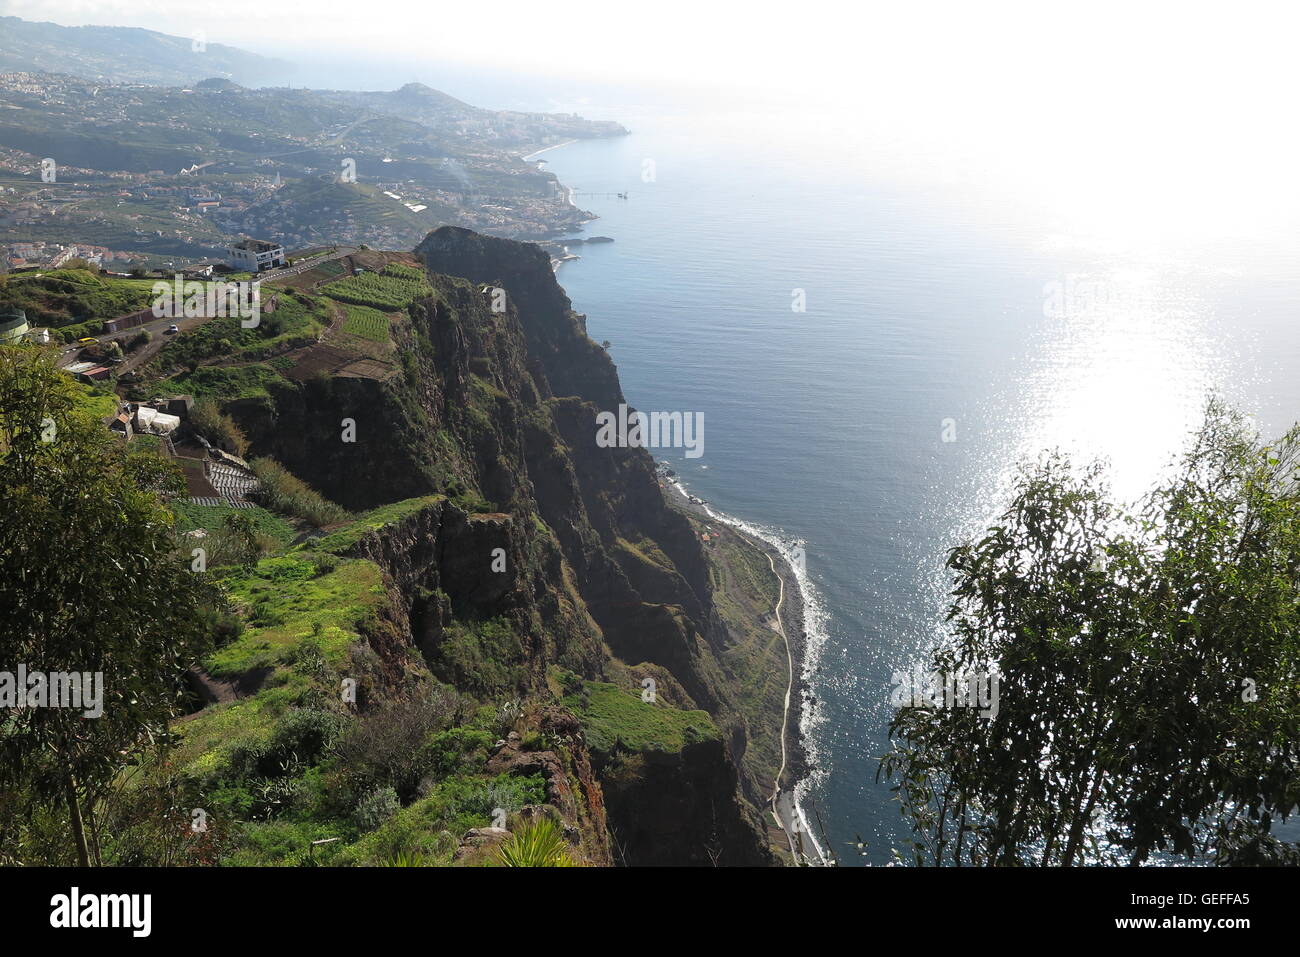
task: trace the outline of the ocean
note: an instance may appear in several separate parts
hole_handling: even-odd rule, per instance
[[[1294,258],[1296,233],[1158,237],[1137,243],[1079,226],[973,165],[854,135],[850,120],[786,115],[587,103],[583,115],[617,119],[633,130],[626,138],[577,142],[541,155],[582,206],[600,216],[584,232],[616,241],[572,247],[582,258],[559,267],[558,276],[596,341],[608,340],[629,402],[639,409],[702,413],[703,456],[662,449],[692,494],[804,555],[811,636],[808,674],[816,704],[801,717],[816,772],[800,789],[805,812],[815,803],[833,850],[843,863],[887,864],[907,839],[906,826],[876,768],[887,747],[892,674],[907,669],[941,634],[949,584],[943,565],[947,550],[986,526],[1005,506],[1017,465],[1058,447],[1080,462],[1103,459],[1118,497],[1139,496],[1179,452],[1211,392],[1224,396],[1274,434],[1300,417],[1300,328],[1294,320],[1300,281]]]

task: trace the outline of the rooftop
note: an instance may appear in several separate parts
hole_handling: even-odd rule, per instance
[[[242,239],[231,244],[230,248],[246,250],[254,252],[268,252],[276,249],[281,248],[282,244],[262,240],[250,239]]]

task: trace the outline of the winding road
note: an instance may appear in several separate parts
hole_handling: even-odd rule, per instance
[[[834,866],[823,855],[812,835],[806,830],[792,790],[782,790],[781,785],[788,762],[787,738],[795,672],[793,652],[781,614],[785,603],[785,577],[777,568],[776,560],[777,550],[772,544],[751,534],[708,509],[703,503],[693,500],[680,486],[674,483],[661,483],[666,495],[684,510],[709,521],[722,522],[733,532],[763,552],[779,585],[778,599],[774,611],[775,626],[785,645],[787,657],[787,684],[784,700],[780,740],[781,748],[781,762],[768,803],[773,818],[785,835],[796,864],[803,866]]]
[[[762,549],[779,584],[779,592],[774,614],[776,627],[784,642],[787,655],[787,687],[785,693],[780,741],[781,745],[781,762],[769,801],[771,813],[785,834],[793,856],[797,864],[809,866],[825,866],[825,862],[818,851],[815,842],[811,842],[811,850],[805,846],[799,813],[793,792],[781,790],[781,783],[787,764],[787,737],[789,718],[794,682],[794,665],[793,654],[781,615],[785,597],[785,577],[778,572],[770,546]]]

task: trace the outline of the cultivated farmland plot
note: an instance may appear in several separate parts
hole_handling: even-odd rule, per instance
[[[430,293],[431,289],[418,270],[398,265],[389,265],[380,273],[367,273],[328,283],[321,287],[322,292],[338,301],[371,307],[388,311],[403,309],[413,301]]]
[[[347,316],[342,327],[343,332],[378,342],[388,341],[389,335],[390,320],[388,316],[376,309],[356,304],[345,303]]]

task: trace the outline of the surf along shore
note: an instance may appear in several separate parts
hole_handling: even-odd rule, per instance
[[[772,610],[771,623],[784,641],[786,653],[786,689],[781,728],[781,766],[765,811],[784,835],[794,863],[801,866],[834,866],[836,862],[814,804],[804,793],[806,783],[815,770],[809,759],[805,722],[815,701],[809,682],[810,661],[809,634],[806,619],[805,580],[796,572],[783,548],[752,525],[723,514],[686,491],[664,463],[659,463],[659,478],[669,503],[707,522],[722,525],[763,553],[780,584],[778,606]],[[540,243],[550,250],[553,271],[557,271],[562,263],[579,259],[558,239]],[[579,142],[571,139],[520,157],[524,162],[536,162],[541,155]],[[565,187],[572,206],[574,187]],[[600,218],[594,213],[582,225]]]
[[[722,525],[762,552],[780,584],[778,607],[773,609],[772,625],[784,639],[788,672],[782,731],[782,765],[765,810],[783,832],[792,857],[798,866],[833,866],[833,862],[823,847],[826,843],[814,807],[811,822],[805,811],[801,785],[813,772],[805,745],[802,716],[812,700],[806,674],[808,658],[808,630],[805,626],[805,603],[801,580],[784,551],[750,526],[718,511],[686,490],[661,464],[659,472],[663,491],[672,505],[703,520]]]

